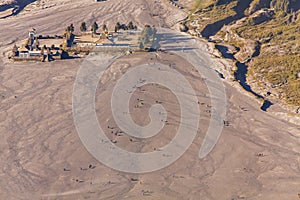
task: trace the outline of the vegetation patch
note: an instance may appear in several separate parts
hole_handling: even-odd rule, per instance
[[[292,0],[272,0],[268,1],[260,0],[252,0],[244,13],[244,17],[235,19],[229,23],[223,25],[219,31],[213,35],[213,39],[217,44],[230,46],[237,50],[233,53],[240,62],[247,62],[248,70],[247,78],[253,80],[265,91],[271,90],[276,92],[279,98],[289,104],[299,106],[300,104],[300,11],[300,4]],[[229,0],[225,1],[211,0],[199,0],[195,6],[194,12],[192,13],[188,24],[190,29],[194,29],[194,32],[200,33],[208,26],[222,21],[235,15],[237,5],[241,4],[240,0]]]

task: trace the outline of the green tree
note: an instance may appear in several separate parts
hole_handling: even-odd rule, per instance
[[[87,30],[86,23],[84,22],[82,22],[80,28],[80,29],[82,32],[86,32]]]
[[[157,37],[157,29],[154,27],[148,26],[150,25],[145,25],[145,26],[141,34],[141,37],[139,39],[139,47],[142,49],[158,49],[159,47],[159,41]]]
[[[97,33],[96,32],[98,29],[99,28],[97,22],[94,22],[91,28],[91,30],[93,33]]]

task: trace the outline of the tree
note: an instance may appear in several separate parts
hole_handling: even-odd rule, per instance
[[[15,43],[12,50],[13,54],[13,56],[17,56],[18,52],[18,48]]]
[[[86,32],[87,30],[86,23],[84,22],[82,22],[80,28],[80,29],[82,32]]]
[[[70,32],[70,26],[68,26],[65,31],[68,32]]]
[[[104,32],[108,31],[107,25],[105,24],[103,24],[102,29]]]
[[[150,49],[148,50],[154,49],[158,49],[160,45],[159,46],[159,41],[157,37],[157,29],[154,27],[148,26],[150,25],[145,25],[145,26],[141,34],[141,37],[139,39],[139,47],[142,49]]]
[[[17,52],[18,50],[18,48],[15,43],[12,50],[13,52]]]
[[[157,36],[157,29],[154,27],[153,26],[152,33],[152,41],[151,48],[157,50],[160,48],[159,39]]]
[[[127,27],[129,28],[127,29],[133,30],[134,28],[134,26],[131,20],[130,22],[129,22]]]
[[[118,32],[120,30],[121,26],[121,25],[118,21],[115,26],[115,32]]]
[[[74,27],[72,23],[71,25],[66,28],[66,32],[73,33],[74,31]]]
[[[75,29],[72,23],[70,26],[70,31],[71,33],[74,32],[74,28]]]
[[[98,29],[99,28],[97,23],[95,22],[94,22],[91,28],[91,30],[93,33],[97,33],[96,32]]]

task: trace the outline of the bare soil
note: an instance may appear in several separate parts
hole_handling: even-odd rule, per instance
[[[171,7],[163,1],[150,1],[110,0],[98,4],[93,1],[81,0],[63,1],[51,1],[52,7],[47,8],[46,2],[44,8],[30,5],[18,15],[0,20],[0,38],[1,55],[0,70],[0,199],[197,199],[250,199],[254,200],[267,199],[289,200],[298,199],[300,184],[300,127],[278,118],[273,112],[285,112],[276,106],[272,106],[267,113],[260,110],[260,105],[253,97],[243,94],[243,90],[237,89],[231,83],[224,81],[228,99],[227,117],[230,126],[225,126],[219,141],[211,153],[202,160],[197,157],[209,120],[210,101],[208,91],[199,74],[193,72],[190,65],[176,56],[165,53],[159,54],[158,58],[152,53],[124,56],[113,64],[107,71],[106,89],[99,87],[97,91],[96,108],[100,124],[114,126],[109,104],[111,89],[118,78],[129,69],[152,58],[165,64],[175,63],[178,70],[185,75],[199,96],[201,116],[199,133],[193,144],[181,158],[170,166],[156,172],[139,175],[119,172],[111,169],[100,163],[89,154],[81,142],[75,129],[72,114],[72,91],[77,72],[83,59],[64,60],[47,63],[34,62],[20,63],[7,62],[6,56],[13,43],[26,37],[28,28],[35,27],[39,33],[52,35],[62,32],[68,24],[74,23],[77,32],[81,22],[85,21],[89,24],[96,20],[99,24],[106,23],[111,27],[118,21],[125,23],[131,20],[141,28],[144,24],[171,26],[178,19],[170,14],[183,15],[177,8]],[[107,129],[106,134],[117,142],[120,147],[137,152],[150,151],[165,145],[173,136],[173,132],[178,125],[179,109],[173,94],[165,88],[147,84],[143,89],[146,93],[134,93],[130,104],[133,118],[139,125],[147,124],[148,119],[147,109],[157,100],[162,101],[170,115],[170,125],[164,128],[162,134],[147,141],[132,140],[127,136],[116,136]],[[144,98],[145,105],[136,109],[137,98]],[[162,17],[152,16],[153,13],[158,13]]]

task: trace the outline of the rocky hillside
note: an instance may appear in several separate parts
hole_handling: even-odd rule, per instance
[[[204,37],[215,43],[215,45],[220,51],[224,57],[231,60],[236,63],[236,67],[231,68],[231,74],[244,88],[258,97],[275,102],[279,100],[293,106],[300,106],[300,20],[300,3],[296,0],[199,0],[189,18],[188,25],[191,33]]]

